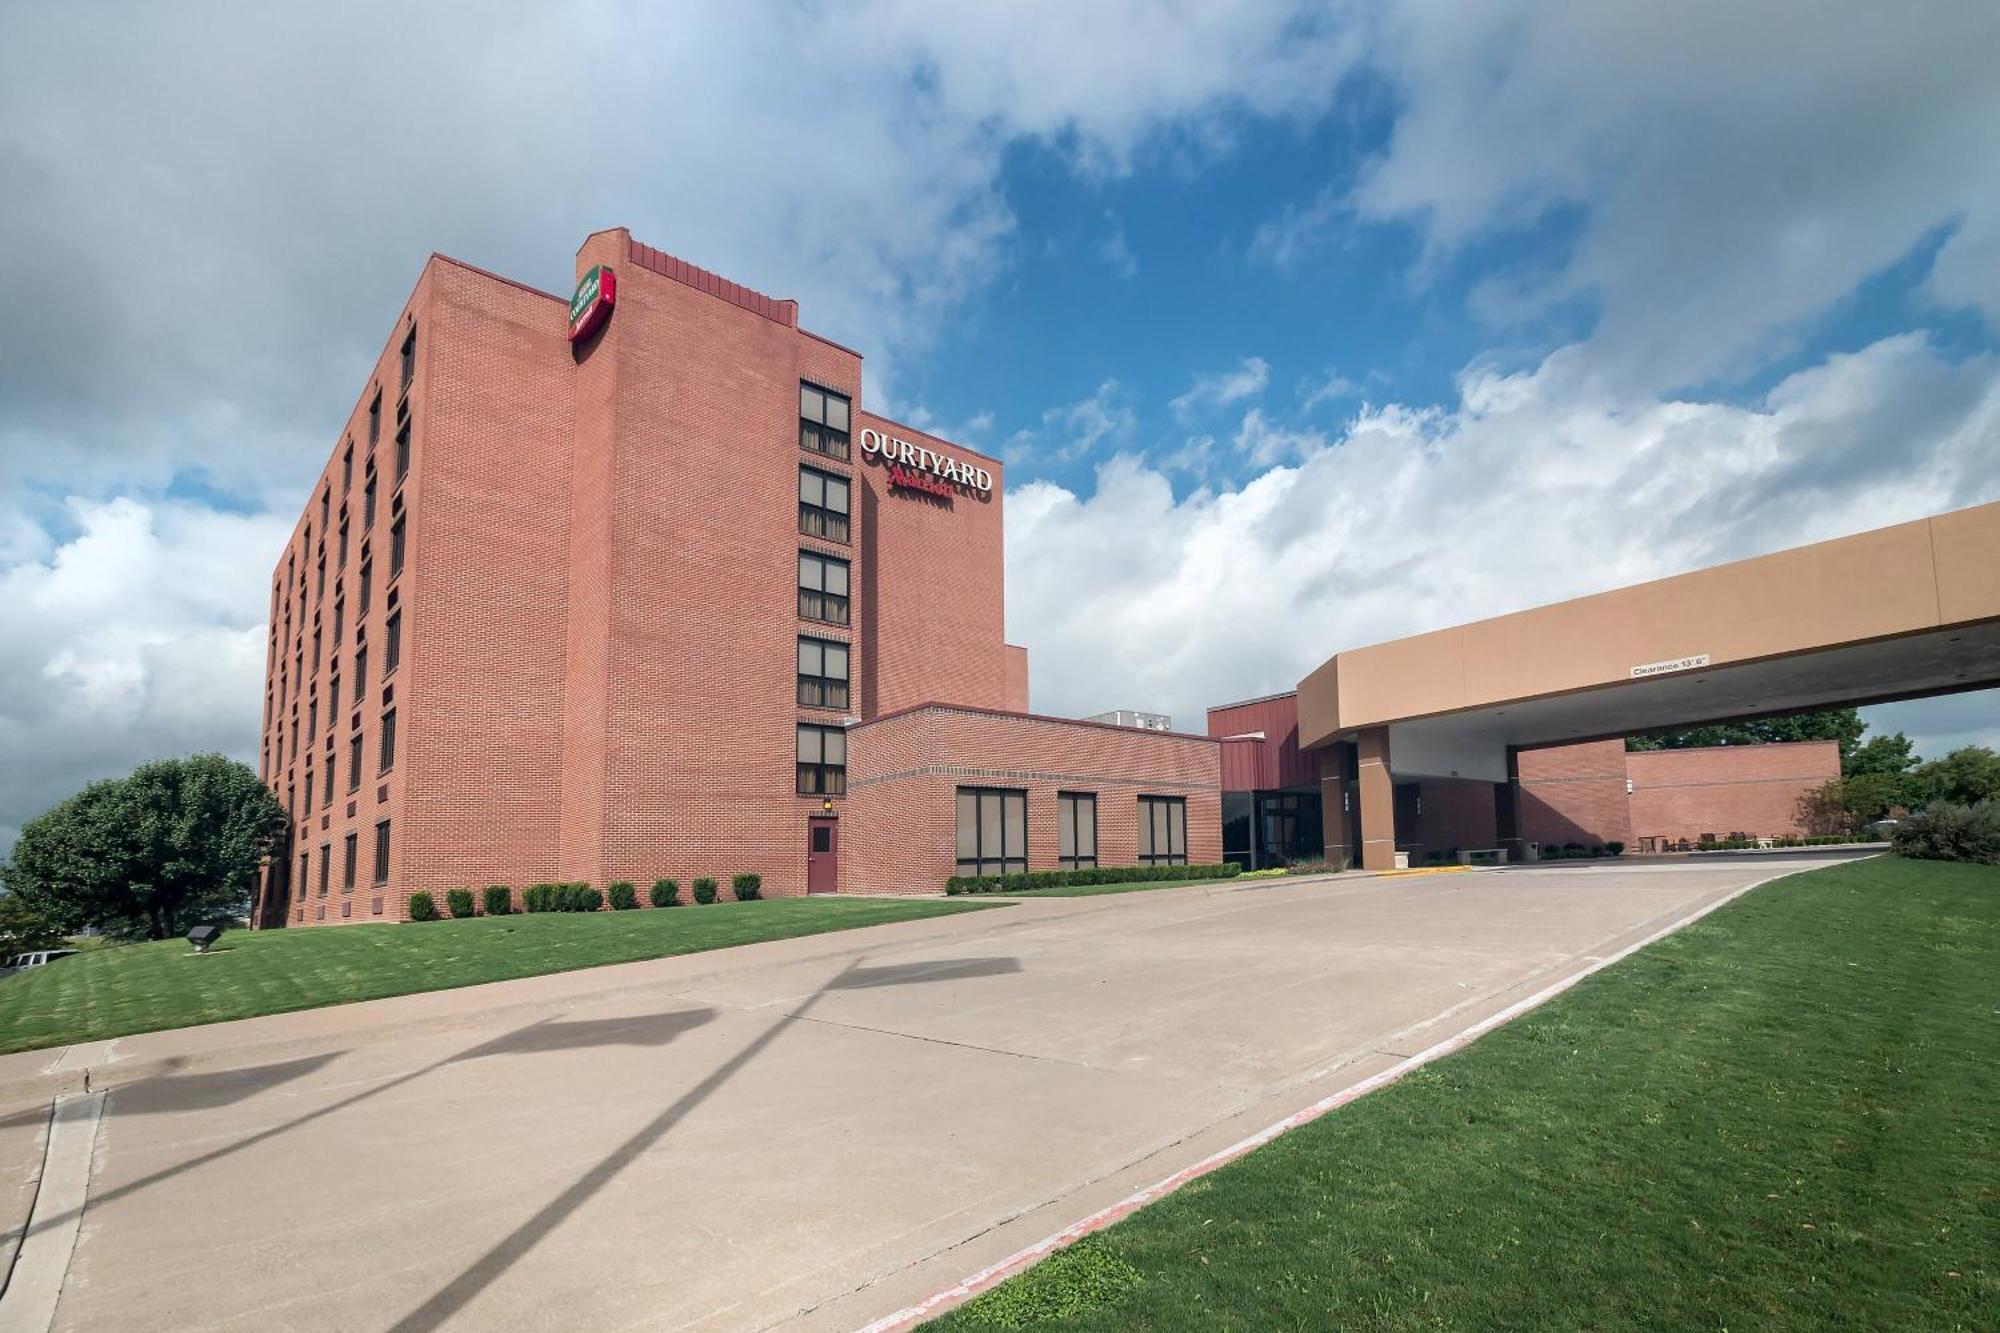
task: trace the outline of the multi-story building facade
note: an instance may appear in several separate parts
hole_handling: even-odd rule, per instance
[[[266,873],[256,914],[261,925],[401,919],[413,890],[758,872],[766,891],[935,892],[959,868],[1079,864],[1078,801],[1114,802],[1093,807],[1088,856],[1107,830],[1103,864],[1219,858],[1219,747],[1212,739],[1125,730],[1108,749],[1093,724],[1028,716],[1026,651],[1003,642],[1002,464],[864,409],[862,355],[799,327],[797,303],[772,299],[637,243],[622,229],[591,235],[577,255],[578,293],[569,302],[436,254],[425,266],[273,572],[261,772],[291,814],[291,845]],[[969,763],[957,729],[937,727],[929,752],[896,727],[895,767],[865,761],[873,720],[944,710],[980,718],[984,749]]]

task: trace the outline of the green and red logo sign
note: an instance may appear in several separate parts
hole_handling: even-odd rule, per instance
[[[616,291],[615,272],[609,266],[598,265],[589,270],[578,283],[569,306],[568,339],[573,342],[589,337],[607,322],[615,303]]]

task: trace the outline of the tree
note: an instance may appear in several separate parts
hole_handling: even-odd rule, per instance
[[[201,921],[245,912],[260,863],[278,847],[287,823],[282,807],[249,768],[215,753],[147,763],[127,777],[95,783],[25,825],[4,874],[7,889],[27,908],[67,931],[91,924],[116,933],[166,939]]]
[[[1917,765],[1918,759],[1912,742],[1901,731],[1893,734],[1871,737],[1843,756],[1843,773],[1849,777],[1871,774],[1905,774]]]
[[[58,947],[63,943],[65,932],[16,894],[0,894],[0,961],[21,953]]]
[[[1954,750],[1943,758],[1918,766],[1908,780],[1915,801],[1925,804],[1940,802],[1971,806],[1986,800],[2000,799],[2000,754],[1986,747],[1974,745]]]
[[[1839,743],[1844,772],[1851,757],[1857,752],[1867,724],[1860,718],[1858,709],[1847,708],[1671,730],[1627,738],[1627,750],[1644,750],[1820,740],[1833,740]]]

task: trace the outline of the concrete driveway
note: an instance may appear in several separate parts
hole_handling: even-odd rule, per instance
[[[7,1057],[0,1157],[17,1207],[40,1164],[49,1080],[88,1068],[105,1100],[70,1172],[87,1197],[53,1322],[74,1330],[667,1329],[852,1328],[895,1310],[1577,971],[1745,885],[1824,860],[1766,855],[1732,861],[1526,868],[1417,877],[1278,881],[1025,903],[961,916]],[[22,1308],[10,1288],[0,1324],[12,1328]],[[45,1207],[37,1233],[65,1222]]]

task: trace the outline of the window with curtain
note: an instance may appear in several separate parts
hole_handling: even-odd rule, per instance
[[[1146,865],[1187,864],[1185,798],[1141,796],[1138,800],[1138,861]]]
[[[1097,866],[1096,795],[1091,793],[1058,793],[1059,864],[1064,868],[1084,868]]]
[[[802,449],[846,462],[850,456],[850,401],[846,396],[802,381],[800,387],[800,440]]]
[[[803,465],[800,469],[799,498],[799,530],[801,534],[836,542],[848,542],[850,527],[850,483],[846,478]]]
[[[807,637],[798,639],[797,677],[798,681],[797,700],[801,707],[843,709],[849,707],[849,645],[840,642]]]
[[[845,794],[845,730],[840,727],[801,723],[797,725],[797,792],[802,795],[838,796]]]
[[[1027,870],[1026,822],[1026,792],[1018,790],[960,787],[957,792],[957,872],[963,875],[994,875]]]
[[[799,557],[799,614],[801,618],[836,625],[847,625],[850,617],[849,566],[847,561],[801,551]]]

